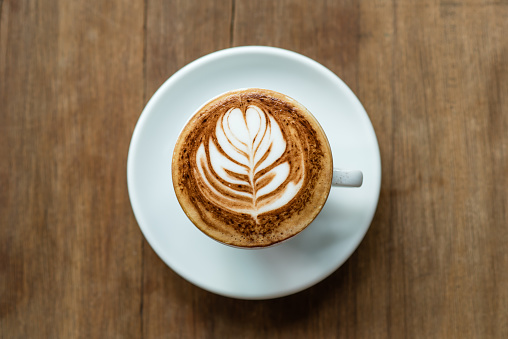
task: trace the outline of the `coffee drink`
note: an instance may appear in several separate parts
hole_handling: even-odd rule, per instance
[[[177,140],[172,159],[172,175],[175,192],[181,206],[191,221],[207,235],[223,243],[240,247],[265,247],[282,241],[299,233],[313,221],[327,200],[332,180],[332,159],[330,147],[321,126],[306,108],[293,99],[280,93],[263,89],[242,89],[228,92],[209,101],[192,116]]]

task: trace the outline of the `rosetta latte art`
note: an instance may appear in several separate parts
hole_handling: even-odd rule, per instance
[[[215,204],[229,211],[250,215],[258,223],[258,215],[283,207],[295,197],[303,185],[304,179],[303,169],[304,165],[302,158],[291,162],[283,156],[286,150],[287,143],[279,125],[272,115],[258,107],[252,105],[243,110],[239,108],[231,108],[218,119],[215,128],[215,135],[201,143],[196,153],[196,162],[195,175],[198,180],[198,187],[202,194]],[[300,175],[290,179],[291,166],[298,166]]]

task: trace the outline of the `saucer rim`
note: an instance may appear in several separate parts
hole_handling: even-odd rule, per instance
[[[352,91],[337,75],[321,64],[316,61],[298,53],[280,48],[264,46],[240,46],[217,51],[201,57],[184,66],[167,79],[157,90],[145,106],[137,122],[133,132],[127,159],[127,179],[128,191],[132,209],[139,227],[148,243],[165,264],[186,280],[199,287],[210,292],[232,298],[252,300],[261,300],[277,298],[293,294],[304,290],[327,278],[347,261],[358,247],[370,227],[378,207],[382,176],[381,169],[381,160],[379,146],[376,134],[369,117],[363,106],[357,97]],[[353,245],[351,251],[330,270],[318,276],[309,282],[290,289],[283,289],[279,292],[253,295],[232,293],[209,286],[189,275],[174,262],[169,260],[162,250],[152,238],[154,234],[150,234],[149,228],[143,220],[137,198],[133,191],[135,177],[133,161],[137,140],[142,137],[143,127],[152,111],[162,97],[173,84],[177,83],[195,69],[222,58],[256,53],[293,59],[297,62],[304,63],[315,70],[324,74],[327,78],[331,78],[340,87],[340,91],[346,94],[348,98],[355,106],[357,110],[364,113],[367,122],[372,129],[373,142],[375,142],[377,159],[373,159],[378,168],[374,172],[378,174],[375,187],[371,190],[376,194],[374,207],[368,218],[368,223],[363,233]],[[257,251],[262,249],[241,249]]]

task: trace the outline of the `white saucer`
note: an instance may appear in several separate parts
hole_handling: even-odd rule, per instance
[[[354,94],[337,76],[320,64],[297,53],[271,47],[239,47],[216,52],[194,61],[177,72],[161,86],[148,103],[141,115],[134,131],[128,156],[127,173],[129,194],[134,213],[144,236],[155,251],[175,272],[199,287],[221,295],[244,299],[266,299],[284,296],[300,291],[317,283],[329,275],[342,265],[357,247],[368,229],[376,209],[380,191],[381,173],[380,155],[376,136],[366,112]],[[365,176],[362,188],[332,188],[327,202],[317,219],[302,233],[275,247],[257,250],[245,250],[228,247],[208,238],[191,223],[181,209],[174,193],[171,175],[171,156],[177,137],[190,115],[207,100],[229,90],[250,87],[267,88],[287,94],[303,104],[315,115],[327,134],[333,151],[334,166],[362,170]]]

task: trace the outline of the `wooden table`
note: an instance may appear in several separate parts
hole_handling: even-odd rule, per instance
[[[508,338],[508,4],[507,0],[423,1],[232,0],[209,2],[194,0],[64,1],[0,0],[0,338],[413,338]],[[328,67],[347,83],[363,103],[377,132],[382,158],[383,179],[379,205],[370,230],[353,256],[330,277],[313,287],[292,296],[266,301],[246,301],[224,298],[199,289],[177,275],[160,260],[142,236],[132,212],[126,187],[126,159],[131,135],[142,108],[158,87],[180,67],[210,52],[239,45],[265,45],[285,48],[307,55]]]

